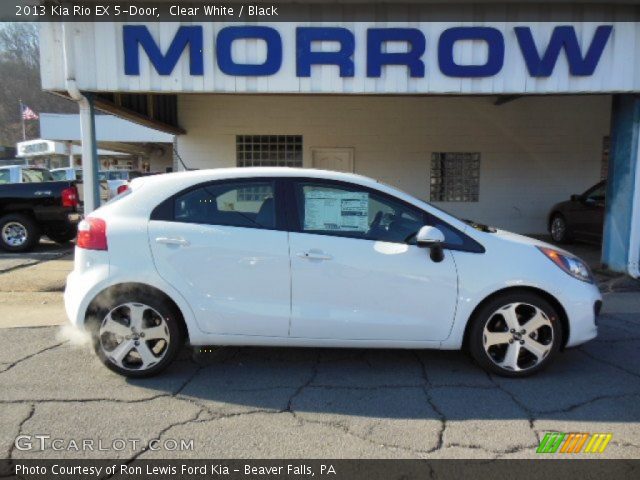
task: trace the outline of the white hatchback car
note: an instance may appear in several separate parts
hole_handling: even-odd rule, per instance
[[[135,179],[130,189],[86,218],[79,227],[74,269],[67,279],[65,303],[70,322],[91,332],[97,354],[107,367],[125,376],[155,375],[170,364],[186,339],[192,345],[243,345],[266,346],[466,349],[483,368],[502,375],[516,377],[532,374],[546,365],[560,349],[580,344],[597,336],[596,318],[601,306],[601,296],[585,263],[569,253],[527,237],[464,222],[394,188],[357,175],[315,170],[280,168],[247,168],[192,171]]]

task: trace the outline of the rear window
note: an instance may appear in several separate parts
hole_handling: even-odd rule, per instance
[[[48,170],[42,169],[32,169],[26,168],[22,170],[22,181],[26,183],[46,182],[50,181],[54,181],[52,174]]]

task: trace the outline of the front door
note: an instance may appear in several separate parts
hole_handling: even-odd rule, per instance
[[[291,195],[297,208],[296,231],[290,234],[292,289],[291,337],[355,340],[438,341],[448,336],[454,317],[457,292],[457,274],[451,252],[445,251],[444,260],[437,263],[430,259],[428,250],[410,244],[410,239],[425,223],[425,213],[415,207],[381,193],[349,183],[309,180],[293,181]]]
[[[312,164],[313,168],[317,169],[347,172],[354,172],[354,148],[312,148]]]
[[[276,194],[276,182],[269,180],[234,180],[201,185],[169,199],[166,213],[152,219],[149,224],[149,239],[156,267],[161,277],[179,291],[190,304],[203,331],[216,334],[284,336],[288,334],[290,307],[290,282],[287,232],[281,229]]]

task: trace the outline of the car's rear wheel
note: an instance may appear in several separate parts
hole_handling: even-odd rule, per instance
[[[551,218],[550,229],[551,236],[554,241],[558,243],[569,243],[572,239],[571,232],[570,232],[568,224],[564,216],[560,214],[556,214]]]
[[[522,291],[504,294],[493,299],[482,306],[472,320],[468,341],[469,352],[480,366],[494,373],[508,377],[524,377],[535,373],[546,367],[558,351],[562,341],[562,326],[558,313],[550,303],[535,293]]]
[[[9,214],[0,218],[0,247],[5,250],[11,252],[25,252],[30,250],[39,242],[40,234],[37,224],[29,216],[21,214]]]
[[[167,368],[177,355],[184,342],[180,313],[166,300],[145,292],[135,291],[115,294],[106,305],[88,319],[88,325],[92,333],[94,349],[102,362],[110,369],[119,374],[130,377],[146,377],[155,375]]]

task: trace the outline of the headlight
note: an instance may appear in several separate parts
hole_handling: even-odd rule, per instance
[[[560,268],[568,274],[579,280],[590,283],[595,283],[591,272],[588,266],[583,261],[576,257],[564,254],[554,249],[543,247],[537,247],[544,255],[552,261]]]

